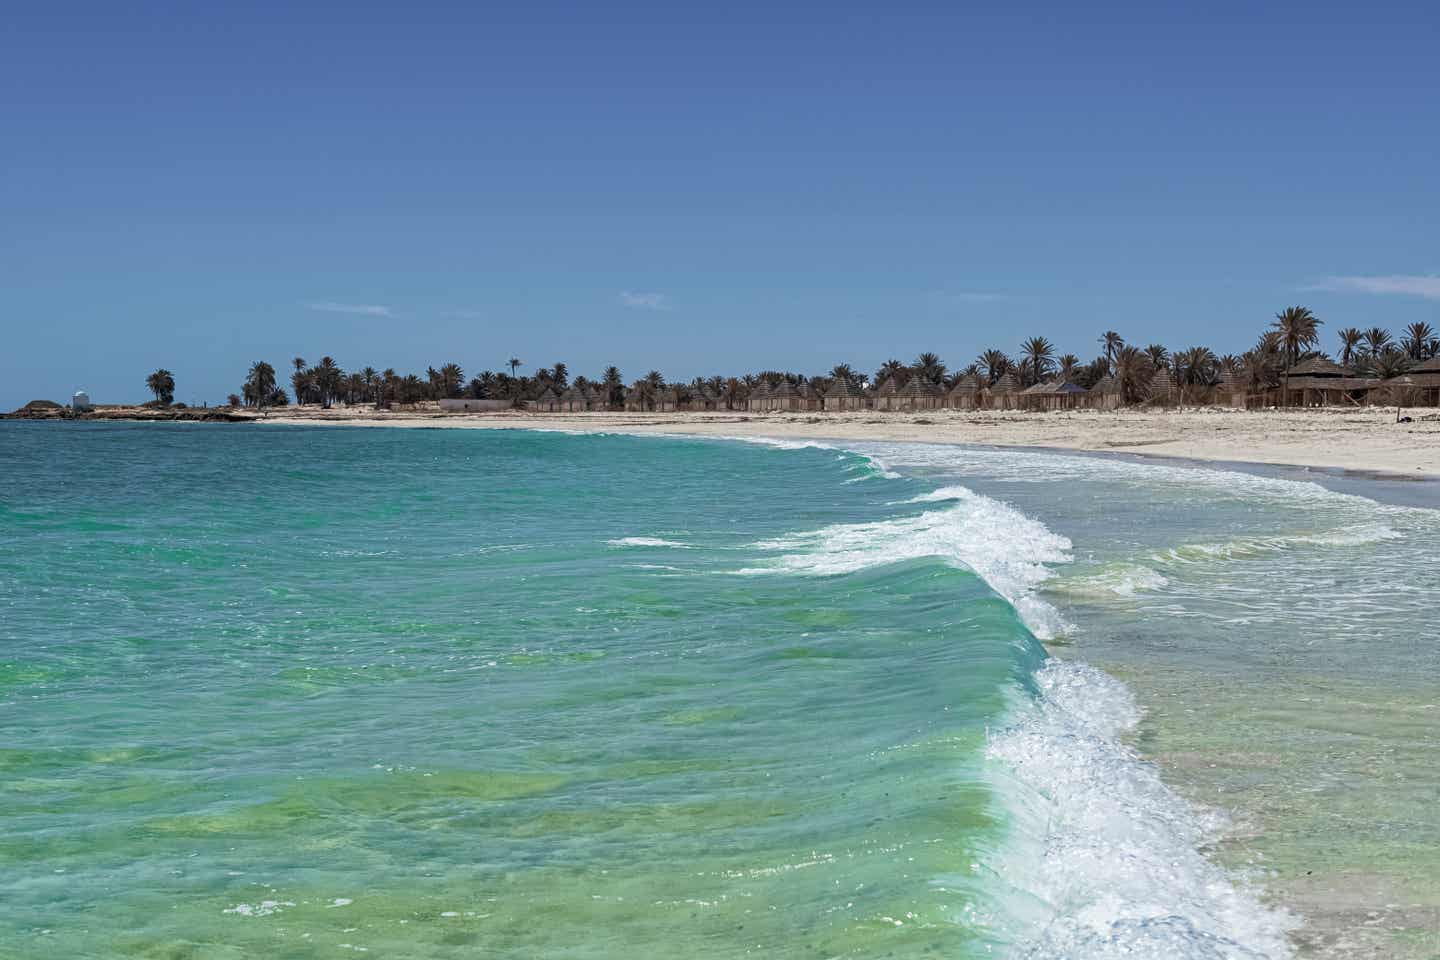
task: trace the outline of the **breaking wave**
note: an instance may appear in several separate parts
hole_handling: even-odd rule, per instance
[[[1072,629],[1054,608],[1035,597],[1034,591],[1052,574],[1046,563],[1069,563],[1071,541],[1005,504],[960,487],[947,488],[946,499],[958,501],[949,507],[881,521],[835,525],[752,544],[759,550],[781,554],[762,566],[747,567],[736,572],[746,575],[781,573],[817,575],[841,574],[923,557],[936,557],[971,569],[1014,607],[1033,634],[1042,639],[1054,639]]]
[[[1162,782],[1155,768],[1124,743],[1142,715],[1124,684],[1087,665],[1051,659],[1034,676],[1034,695],[1016,697],[1005,728],[990,736],[985,773],[1009,814],[1010,828],[1006,847],[977,867],[994,871],[1011,892],[999,932],[1014,945],[1015,955],[1031,960],[1129,958],[1136,960],[1276,960],[1292,956],[1286,933],[1296,924],[1288,914],[1262,906],[1255,892],[1204,857],[1200,847],[1219,836],[1227,823],[1220,813],[1188,803]],[[1011,605],[1038,639],[1052,639],[1074,629],[1038,592],[1052,577],[1051,565],[1071,563],[1072,542],[1012,507],[955,484],[902,501],[936,506],[913,515],[872,522],[839,524],[751,544],[774,558],[736,572],[743,574],[836,575],[931,556],[972,570]],[[1136,563],[1061,582],[1061,591],[1100,592],[1122,596],[1165,586],[1164,575]]]
[[[1256,892],[1204,857],[1199,849],[1227,826],[1221,813],[1186,802],[1160,780],[1157,770],[1123,742],[1142,716],[1128,690],[1117,680],[1088,665],[1052,659],[1034,675],[1040,695],[1015,705],[1012,724],[991,738],[987,748],[992,786],[1005,798],[1012,818],[1009,846],[991,867],[1023,897],[1014,914],[1022,922],[1017,955],[1030,960],[1134,958],[1138,960],[1275,960],[1293,955],[1286,935],[1298,922],[1284,911],[1263,906]]]

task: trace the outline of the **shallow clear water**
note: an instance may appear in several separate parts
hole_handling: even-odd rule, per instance
[[[1265,478],[1046,455],[888,444],[846,452],[821,446],[509,432],[17,423],[0,425],[0,944],[15,956],[666,956],[1069,956],[1284,957],[1289,919],[1196,851],[1223,835],[1221,820],[1179,799],[1124,743],[1136,734],[1199,794],[1258,822],[1269,884],[1299,873],[1328,829],[1326,870],[1351,870],[1362,844],[1386,864],[1420,865],[1434,825],[1435,777],[1418,760],[1434,730],[1435,632],[1423,619],[1436,515]],[[1037,634],[1135,681],[1148,713],[1116,681],[1085,666],[1046,659]],[[1250,723],[1277,741],[1234,761]],[[1367,781],[1384,789],[1378,815],[1355,794]],[[1333,818],[1364,820],[1354,839],[1334,837]],[[1255,866],[1254,848],[1219,853],[1231,867]],[[1338,703],[1385,704],[1373,720]]]

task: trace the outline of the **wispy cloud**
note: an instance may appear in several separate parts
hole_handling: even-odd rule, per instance
[[[621,304],[630,308],[664,311],[671,309],[668,299],[665,294],[655,292],[643,293],[624,291],[619,296]]]
[[[305,307],[314,311],[376,317],[393,317],[394,315],[390,307],[382,305],[370,304],[354,304],[330,301],[308,302]]]
[[[953,291],[935,290],[925,294],[938,304],[955,303],[978,303],[991,302],[1008,299],[1008,295],[996,292],[978,291]]]
[[[1367,293],[1371,294],[1416,296],[1429,299],[1440,299],[1440,275],[1387,275],[1383,276],[1333,276],[1303,288],[1309,290]]]

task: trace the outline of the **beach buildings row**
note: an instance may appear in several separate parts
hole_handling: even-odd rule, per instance
[[[638,382],[623,389],[623,409],[634,412],[715,411],[734,410],[752,412],[858,411],[865,410],[908,412],[943,409],[972,410],[1025,410],[1116,409],[1127,403],[1120,382],[1110,375],[1088,388],[1059,377],[1025,387],[1009,372],[992,383],[972,372],[945,386],[918,375],[901,382],[892,377],[872,388],[837,378],[823,388],[809,381],[758,381],[743,398],[728,399],[708,386],[684,390]],[[1397,404],[1416,406],[1440,405],[1440,357],[1424,361],[1401,375],[1385,379],[1365,376],[1322,357],[1308,358],[1281,374],[1277,385],[1256,388],[1238,374],[1226,373],[1217,384],[1179,385],[1169,369],[1159,369],[1133,400],[1155,404],[1202,404],[1245,407]],[[611,408],[600,388],[570,386],[561,392],[550,388],[525,406],[534,411],[553,413],[599,411]],[[465,401],[464,411],[508,405],[503,401]],[[459,413],[461,400],[447,402]]]

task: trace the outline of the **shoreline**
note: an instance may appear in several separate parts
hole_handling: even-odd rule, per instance
[[[1119,456],[1164,462],[1322,472],[1341,480],[1440,481],[1440,417],[1395,424],[1393,410],[1220,411],[1209,410],[1027,413],[928,411],[916,414],[874,412],[767,414],[717,413],[509,413],[472,414],[380,413],[372,411],[293,411],[254,418],[259,424],[456,429],[523,429],[597,433],[670,434],[852,442],[922,442]]]

